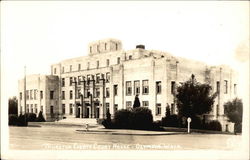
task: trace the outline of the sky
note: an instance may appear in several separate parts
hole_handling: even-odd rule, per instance
[[[165,51],[174,55],[202,61],[210,65],[227,64],[240,71],[241,77],[246,78],[246,76],[249,60],[249,2],[245,1],[215,1],[211,2],[205,1],[201,2],[193,1],[186,2],[182,1],[176,2],[170,1],[166,2],[162,1],[154,2],[150,1],[140,2],[122,1],[124,2],[107,2],[96,1],[92,2],[76,1],[32,1],[20,2],[16,1],[8,2],[4,1],[1,6],[1,73],[2,93],[8,97],[17,95],[17,81],[24,76],[24,65],[27,69],[26,74],[50,74],[50,65],[66,59],[87,55],[87,46],[89,42],[101,39],[110,38],[120,39],[123,44],[123,49],[127,50],[134,49],[137,44],[144,44],[147,49],[151,49]]]

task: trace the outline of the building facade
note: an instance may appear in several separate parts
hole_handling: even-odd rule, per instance
[[[171,114],[177,114],[177,109],[174,95],[176,91],[176,87],[181,83],[190,79],[191,75],[194,74],[197,81],[201,83],[209,83],[212,87],[214,93],[218,91],[218,95],[211,112],[206,115],[207,119],[212,120],[218,120],[226,124],[224,113],[223,103],[237,96],[237,76],[235,72],[227,66],[209,66],[203,63],[183,58],[175,57],[169,53],[155,50],[146,50],[144,45],[137,45],[135,49],[126,51],[122,49],[122,44],[120,40],[112,39],[106,39],[93,42],[88,45],[88,56],[79,57],[62,61],[56,64],[51,65],[51,76],[58,77],[58,83],[54,85],[58,88],[58,111],[60,116],[82,118],[105,118],[108,108],[112,116],[119,109],[131,108],[136,94],[138,96],[142,106],[151,108],[154,120],[159,120],[165,116],[166,108],[170,106]]]

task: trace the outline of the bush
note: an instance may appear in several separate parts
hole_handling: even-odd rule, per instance
[[[205,129],[210,130],[221,131],[222,129],[222,127],[219,121],[215,120],[210,122],[209,122],[205,124]]]
[[[19,115],[18,120],[18,121],[17,125],[20,126],[27,126],[28,124],[27,118],[27,114],[23,115]]]
[[[178,116],[174,114],[175,115],[169,115],[165,117],[162,118],[161,123],[162,126],[171,127],[179,127],[179,121]]]
[[[203,121],[198,117],[196,116],[192,118],[191,119],[190,127],[196,129],[203,129],[204,128]],[[187,124],[186,122],[186,126],[187,128]]]
[[[7,124],[12,125],[17,125],[18,123],[18,116],[16,115],[9,115],[9,123]]]
[[[114,117],[115,125],[120,128],[130,128],[131,124],[130,126],[130,120],[131,114],[132,112],[126,109],[122,109],[116,112]]]
[[[132,109],[132,111],[129,117],[130,125],[131,123],[131,128],[138,129],[148,129],[152,127],[153,120],[153,116],[152,115],[151,110],[145,107],[140,107]]]
[[[38,117],[36,118],[36,122],[45,122],[45,120],[43,116],[42,111],[40,111]]]
[[[27,116],[27,120],[30,122],[35,122],[36,120],[36,114],[34,113],[28,113]]]
[[[235,131],[235,133],[242,133],[242,123],[235,123],[234,129]]]

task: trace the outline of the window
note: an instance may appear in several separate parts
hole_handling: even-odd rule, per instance
[[[217,81],[216,86],[216,92],[219,93],[220,93],[220,83],[221,82]]]
[[[73,92],[74,91],[70,90],[70,99],[73,99]]]
[[[90,62],[87,62],[87,70],[89,70],[90,66]]]
[[[156,82],[156,94],[161,94],[161,81],[157,81],[159,82]]]
[[[31,104],[30,108],[31,106],[31,113],[33,113],[33,104]]]
[[[53,99],[54,97],[54,91],[50,91],[50,99]]]
[[[64,67],[62,67],[62,73],[64,73]]]
[[[120,64],[120,57],[118,57],[117,60],[117,64]]]
[[[234,93],[236,96],[237,92],[237,84],[234,84]]]
[[[105,43],[105,50],[107,50],[107,43]]]
[[[100,81],[100,74],[96,74],[96,83],[99,83]]]
[[[115,47],[116,45],[116,50],[118,50],[118,44],[116,42]]]
[[[54,112],[54,111],[53,108],[54,110],[53,106],[50,106],[50,113],[53,114]]]
[[[148,107],[149,106],[149,102],[147,101],[142,101],[143,107]]]
[[[106,82],[109,83],[110,81],[110,73],[108,73],[110,72],[106,73]]]
[[[81,85],[81,76],[78,76],[78,85]]]
[[[61,83],[62,87],[66,86],[65,85],[65,78],[62,78]]]
[[[20,92],[19,97],[20,100],[22,100],[22,92]]]
[[[99,68],[99,61],[96,62],[96,67]]]
[[[26,93],[26,99],[29,100],[29,90],[27,90]]]
[[[156,108],[156,115],[161,115],[161,104],[159,103],[157,103]]]
[[[70,113],[68,114],[72,115],[73,113],[73,104],[70,104]]]
[[[129,55],[129,60],[132,60],[132,55]]]
[[[38,99],[37,98],[37,90],[34,90],[34,100]]]
[[[132,102],[130,101],[126,101],[126,108],[131,108],[132,106]]]
[[[29,104],[27,104],[26,107],[27,109],[27,113],[29,113]]]
[[[224,93],[227,94],[228,92],[228,81],[226,80],[224,80]]]
[[[110,62],[108,58],[106,61],[106,66],[109,66]]]
[[[95,97],[99,98],[100,96],[100,88],[95,88]]]
[[[171,103],[170,113],[173,114],[174,114],[174,105],[175,104]]]
[[[92,53],[92,47],[90,47],[90,53]]]
[[[72,70],[72,65],[70,65],[70,73]]]
[[[134,81],[134,93],[135,95],[140,94],[140,81]]]
[[[114,104],[114,114],[118,109],[118,104]]]
[[[81,68],[81,64],[78,64],[78,69],[80,72]]]
[[[62,100],[66,99],[65,98],[65,91],[62,91]]]
[[[132,94],[132,90],[131,81],[127,81],[126,84],[126,95],[128,96]]]
[[[54,68],[54,74],[56,74],[56,68]]]
[[[143,94],[148,94],[149,93],[149,89],[148,80],[143,80],[142,82]]]
[[[73,81],[73,77],[70,77],[70,80],[69,85],[72,86]]]
[[[114,96],[117,96],[118,94],[118,85],[114,85]]]
[[[30,98],[32,101],[33,97],[33,92],[34,91],[30,90]]]
[[[110,96],[110,92],[109,88],[106,88],[106,98],[109,98]]]
[[[84,89],[84,97],[87,98],[88,96],[89,91],[90,93],[89,89]]]
[[[174,94],[175,92],[175,81],[171,81],[171,94]]]
[[[76,98],[80,98],[81,96],[81,89],[78,89],[77,91],[77,95],[78,97]]]
[[[65,114],[65,104],[62,104],[62,114]]]
[[[40,99],[43,99],[43,91],[40,91]]]
[[[35,104],[35,113],[37,113],[37,104]]]
[[[106,107],[106,111],[110,109],[110,107],[109,103],[106,103],[105,105]]]

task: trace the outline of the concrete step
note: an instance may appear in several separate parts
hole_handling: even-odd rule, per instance
[[[97,119],[93,118],[79,118],[67,117],[66,119],[62,119],[58,121],[58,123],[71,124],[81,124],[79,125],[88,124],[97,124]]]

